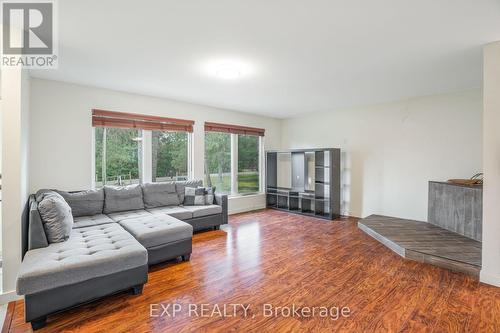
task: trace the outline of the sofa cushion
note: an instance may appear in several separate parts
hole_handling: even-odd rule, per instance
[[[186,239],[192,238],[193,232],[193,228],[192,226],[173,217],[166,215],[154,215],[133,219],[129,219],[118,222],[122,227],[130,233],[146,248],[150,248]]]
[[[104,202],[104,189],[99,189],[97,190],[90,190],[75,192],[70,192],[60,191],[56,190],[68,203],[72,210],[73,217],[86,216],[90,216],[100,214],[102,214],[103,210]]]
[[[202,180],[189,180],[187,181],[181,181],[175,182],[176,186],[176,190],[181,204],[185,201],[184,200],[185,187],[192,187],[194,188],[202,186]]]
[[[143,199],[142,190],[140,185],[131,185],[127,186],[104,186],[105,198],[104,208],[103,212],[107,214],[124,211],[136,210],[140,209],[144,209],[144,204]]]
[[[53,243],[63,242],[68,239],[74,222],[70,206],[68,204],[63,197],[55,192],[46,192],[43,196],[38,204],[38,208],[48,242]]]
[[[138,218],[146,216],[150,216],[153,215],[149,212],[145,210],[141,209],[142,210],[137,210],[120,212],[116,213],[108,214],[109,218],[111,218],[113,221],[118,222],[123,220],[128,219]]]
[[[193,216],[192,212],[188,210],[183,207],[176,206],[172,206],[168,207],[161,207],[150,209],[147,211],[155,215],[168,215],[181,220],[186,220],[192,218]]]
[[[195,188],[189,187],[185,187],[184,206],[205,205],[205,189],[202,187]]]
[[[205,205],[203,206],[184,206],[184,208],[192,212],[193,218],[201,217],[211,215],[218,214],[222,213],[222,207],[218,205]]]
[[[25,256],[20,268],[17,281],[17,294],[22,295],[31,294],[104,276],[142,266],[147,264],[147,250],[116,222],[102,225],[73,229],[68,240],[62,243],[51,244],[47,247],[28,251]]]
[[[143,197],[145,208],[153,208],[163,206],[175,206],[180,204],[180,201],[176,191],[175,183],[171,182],[164,182],[162,183],[147,183],[142,185]]]
[[[85,216],[75,217],[74,219],[74,223],[73,228],[79,228],[98,225],[110,223],[115,223],[113,220],[106,215],[102,214],[97,214],[99,215]]]

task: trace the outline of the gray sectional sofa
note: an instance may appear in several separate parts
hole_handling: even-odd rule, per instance
[[[186,261],[190,259],[193,231],[213,228],[217,229],[228,221],[227,196],[215,194],[213,201],[197,206],[184,206],[185,187],[201,187],[202,181],[183,181],[185,182],[155,183],[124,187],[106,187],[95,191],[63,192],[55,190],[42,190],[29,197],[27,218],[23,222],[23,258],[17,281],[17,294],[25,296],[25,319],[36,329],[44,326],[48,315],[89,302],[101,297],[129,289],[135,294],[141,293],[143,284],[147,282],[148,266],[154,264],[179,257]],[[41,201],[53,192],[57,193],[70,205],[73,223],[64,241],[56,242],[49,241],[46,221],[42,218]]]

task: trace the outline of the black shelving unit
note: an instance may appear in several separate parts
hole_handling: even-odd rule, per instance
[[[322,149],[303,149],[280,151],[266,151],[266,207],[332,220],[340,215],[340,148],[324,148]]]

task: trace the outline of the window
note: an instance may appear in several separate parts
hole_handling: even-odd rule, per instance
[[[249,135],[238,135],[238,174],[237,178],[238,188],[238,193],[242,194],[259,192],[259,143],[259,136]]]
[[[261,139],[264,135],[264,129],[214,123],[205,123],[205,184],[208,186],[216,186],[218,192],[234,194],[248,194],[260,192],[261,169],[260,165],[261,161]]]
[[[94,161],[95,172],[94,179],[94,187],[101,187],[106,184],[113,185],[125,185],[137,183],[155,181],[183,180],[188,178],[190,167],[190,139],[194,121],[161,117],[93,109],[92,114],[92,124],[94,128],[94,148],[95,152]]]
[[[188,180],[188,132],[178,132],[152,131],[152,181],[157,182],[175,180]]]
[[[139,183],[141,178],[140,162],[142,155],[142,131],[135,129],[97,127],[95,130],[95,182],[96,187],[101,187],[106,184],[113,185]]]
[[[208,186],[215,186],[218,193],[231,193],[232,188],[231,183],[231,134],[216,132],[205,132],[205,184]]]

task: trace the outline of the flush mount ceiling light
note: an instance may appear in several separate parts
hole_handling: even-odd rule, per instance
[[[218,78],[230,80],[236,79],[241,77],[242,75],[242,71],[236,66],[229,64],[222,64],[215,70],[215,74]]]
[[[233,59],[223,59],[219,58],[205,63],[202,66],[202,70],[206,75],[218,78],[224,80],[236,80],[249,77],[254,73],[254,67],[247,62],[241,60]]]

